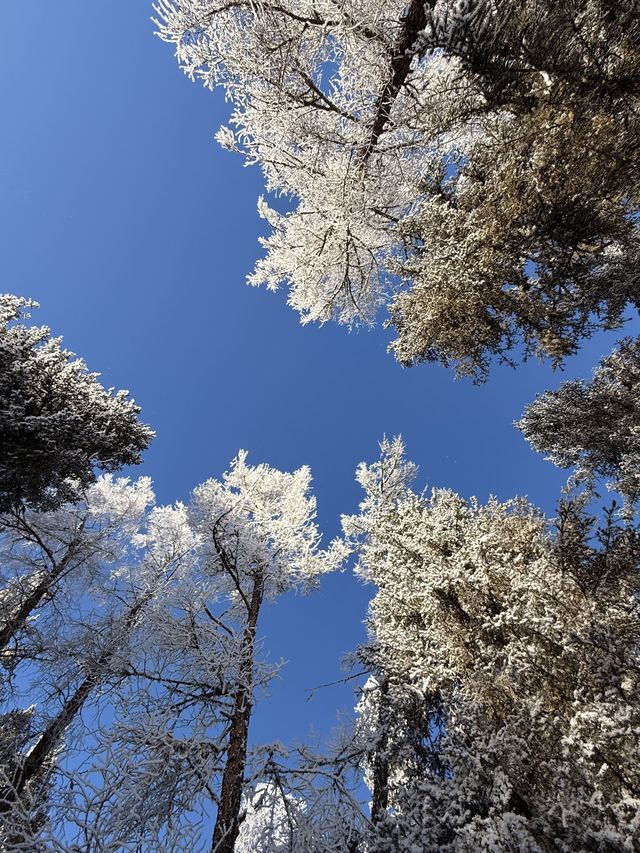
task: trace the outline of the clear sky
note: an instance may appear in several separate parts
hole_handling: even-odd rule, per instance
[[[136,473],[152,475],[160,503],[186,499],[195,484],[222,473],[239,448],[247,448],[254,463],[263,461],[287,471],[308,463],[314,475],[320,525],[329,539],[339,532],[339,514],[355,512],[360,495],[352,476],[358,461],[375,459],[380,437],[402,433],[410,457],[420,465],[420,485],[448,486],[467,496],[508,498],[522,493],[550,513],[566,476],[532,452],[512,424],[535,395],[569,377],[588,375],[598,358],[613,347],[615,332],[589,342],[561,375],[533,362],[515,370],[497,367],[488,384],[478,388],[435,365],[403,369],[385,352],[390,335],[383,331],[351,333],[338,326],[302,327],[281,294],[249,288],[244,281],[260,251],[257,239],[262,227],[255,208],[262,175],[216,145],[212,136],[229,113],[221,93],[210,93],[180,74],[170,48],[153,36],[151,0],[31,0],[4,4],[0,86],[3,123],[0,138],[0,263],[3,290],[38,299],[42,306],[35,319],[52,327],[111,386],[129,388],[158,436]],[[308,702],[304,689],[342,677],[340,658],[365,638],[363,621],[370,592],[346,573],[324,579],[321,591],[305,599],[290,597],[266,611],[261,628],[271,657],[290,661],[256,712],[252,735],[259,741],[302,739],[312,727],[323,733],[335,723],[337,710],[354,706],[350,685],[321,690]]]

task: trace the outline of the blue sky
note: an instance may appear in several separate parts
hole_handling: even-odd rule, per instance
[[[129,388],[158,436],[137,473],[152,475],[161,504],[185,498],[197,483],[222,473],[239,448],[247,448],[252,462],[264,461],[288,471],[309,463],[314,476],[319,522],[329,539],[339,532],[339,514],[354,512],[361,495],[352,475],[359,460],[375,458],[381,435],[403,433],[409,456],[420,465],[420,485],[449,486],[468,497],[525,495],[550,512],[566,477],[531,451],[511,424],[535,395],[569,377],[588,375],[598,358],[613,347],[615,332],[589,342],[561,375],[540,364],[495,369],[489,384],[478,388],[435,365],[403,369],[385,352],[390,335],[382,330],[354,333],[333,325],[302,328],[281,294],[252,289],[243,283],[261,250],[256,239],[263,228],[255,210],[262,175],[216,145],[212,136],[229,113],[221,93],[211,94],[179,73],[170,47],[153,36],[150,0],[31,0],[3,7],[4,44],[0,56],[0,94],[4,118],[0,144],[0,266],[4,290],[37,299],[42,306],[35,319],[52,327],[111,386]],[[301,739],[311,727],[325,733],[335,722],[337,709],[354,705],[350,685],[322,690],[309,702],[304,689],[342,677],[339,659],[364,639],[363,621],[370,592],[346,573],[325,579],[321,591],[305,599],[289,597],[266,612],[261,629],[272,657],[290,662],[256,713],[252,736],[260,741]]]

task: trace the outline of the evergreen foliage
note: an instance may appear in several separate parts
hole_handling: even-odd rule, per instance
[[[37,303],[5,293],[0,296],[0,511],[8,511],[28,504],[37,509],[52,509],[79,496],[83,488],[95,480],[95,468],[112,472],[123,466],[140,462],[140,452],[147,448],[153,436],[151,429],[138,421],[139,408],[128,396],[128,391],[105,390],[98,381],[98,374],[88,372],[84,361],[61,347],[61,338],[51,338],[48,327],[28,326],[20,322],[27,309],[37,307]]]
[[[562,468],[574,468],[573,481],[593,486],[597,478],[608,478],[610,488],[621,493],[628,501],[635,502],[640,494],[640,339],[626,339],[596,367],[591,381],[576,380],[563,383],[556,391],[547,391],[528,406],[518,426],[532,446]]]
[[[444,489],[417,495],[408,485],[401,441],[383,443],[381,461],[358,472],[367,495],[360,515],[344,521],[359,556],[357,572],[376,587],[369,618],[371,644],[363,656],[379,675],[361,706],[361,716],[369,721],[372,747],[365,762],[374,798],[386,805],[375,817],[369,849],[378,853],[429,851],[567,851],[633,850],[640,837],[640,768],[637,761],[640,726],[639,634],[638,629],[640,542],[636,528],[619,522],[612,511],[600,525],[575,502],[563,502],[553,523],[523,500],[479,505]]]
[[[113,471],[138,461],[153,435],[126,391],[107,390],[47,329],[23,323],[35,302],[4,294],[0,309],[0,848],[17,853],[530,853],[632,853],[640,848],[640,356],[640,339],[624,339],[587,381],[573,380],[537,397],[517,424],[533,447],[567,469],[581,492],[564,494],[552,519],[521,498],[483,503],[446,489],[415,491],[416,470],[399,437],[381,442],[379,459],[356,470],[364,495],[357,513],[342,517],[343,536],[322,548],[308,467],[286,473],[238,454],[227,472],[196,487],[188,502],[157,507],[149,478],[114,478]],[[224,89],[233,106],[231,125],[218,131],[218,142],[262,167],[268,192],[294,202],[284,214],[260,199],[258,208],[271,229],[250,283],[289,287],[289,301],[305,321],[373,322],[383,305],[398,336],[390,347],[403,364],[436,360],[482,380],[494,360],[536,353],[558,364],[596,329],[619,326],[629,306],[640,307],[640,17],[635,0],[156,0],[157,27],[188,75]],[[368,614],[369,641],[353,656],[364,666],[354,718],[326,745],[252,744],[249,729],[258,696],[281,670],[264,652],[261,631],[263,606],[291,592],[309,592],[350,558],[357,578],[375,587]],[[596,514],[590,504],[601,478],[625,500]],[[371,791],[368,810],[359,800],[361,783]]]

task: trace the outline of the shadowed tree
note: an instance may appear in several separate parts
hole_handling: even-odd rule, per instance
[[[596,478],[603,477],[609,480],[608,486],[624,495],[627,500],[635,502],[640,494],[640,339],[625,339],[611,354],[602,359],[589,381],[575,380],[563,383],[556,391],[547,391],[530,404],[517,425],[535,450],[545,454],[553,462],[563,468],[575,467],[573,481],[593,487]]]
[[[95,481],[95,468],[112,472],[126,465],[140,463],[140,454],[149,444],[153,436],[151,429],[138,421],[139,408],[124,391],[105,390],[98,380],[98,373],[89,373],[83,359],[73,359],[73,353],[61,348],[61,338],[51,338],[48,327],[25,325],[19,321],[26,309],[37,307],[37,303],[16,296],[0,294],[0,511],[17,510],[26,504],[42,511],[78,499],[84,487]]]

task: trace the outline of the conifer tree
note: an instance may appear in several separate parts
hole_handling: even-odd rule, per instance
[[[610,488],[621,493],[628,501],[635,502],[640,494],[640,339],[626,339],[596,367],[591,381],[575,380],[561,384],[557,390],[545,392],[527,407],[518,425],[533,448],[546,455],[553,462],[563,468],[574,468],[573,481],[593,487],[598,478],[606,478]]]
[[[139,408],[125,391],[105,390],[98,380],[98,374],[88,372],[85,362],[61,347],[61,338],[52,338],[48,327],[27,325],[19,321],[38,303],[8,294],[0,295],[0,512],[16,510],[28,505],[37,510],[47,510],[75,500],[82,494],[82,489],[95,481],[95,468],[112,473],[125,465],[139,463],[141,453],[150,443],[154,433],[138,420]]]
[[[369,849],[377,853],[510,850],[549,851],[632,850],[638,842],[640,697],[638,611],[638,532],[611,512],[599,524],[575,501],[564,502],[553,523],[523,500],[479,505],[444,489],[418,495],[409,486],[413,470],[405,461],[401,441],[383,443],[380,462],[360,468],[358,476],[366,495],[359,515],[345,520],[345,528],[358,551],[358,574],[378,587],[370,608],[371,645],[365,657],[386,680],[383,692],[379,676],[363,707],[372,733],[367,772],[378,806]]]

